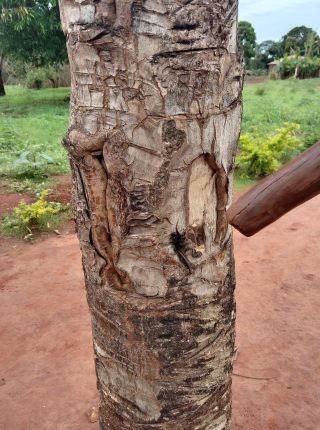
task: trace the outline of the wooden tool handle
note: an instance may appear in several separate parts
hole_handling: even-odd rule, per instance
[[[269,176],[250,189],[243,195],[227,210],[228,222],[246,236],[251,236],[270,224],[294,208],[320,193],[320,142],[318,142],[273,174]]]

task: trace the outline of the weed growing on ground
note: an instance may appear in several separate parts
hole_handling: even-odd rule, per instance
[[[49,194],[49,190],[45,190],[40,193],[35,203],[27,204],[22,201],[17,207],[13,209],[12,214],[4,217],[0,227],[0,232],[9,236],[14,236],[26,239],[32,239],[36,231],[48,231],[53,230],[61,223],[67,219],[70,219],[71,215],[70,205],[66,205],[58,202],[52,202],[48,201]]]

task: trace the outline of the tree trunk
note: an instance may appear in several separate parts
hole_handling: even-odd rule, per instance
[[[88,302],[92,320],[94,350],[100,402],[100,429],[123,430],[127,429],[230,430],[232,361],[234,352],[235,286],[231,231],[226,218],[226,208],[231,202],[233,164],[239,133],[241,116],[242,62],[237,51],[237,0],[111,0],[76,2],[61,0],[61,18],[67,41],[71,67],[72,85],[70,126],[64,143],[69,153],[73,177],[73,204],[78,234],[82,250]]]
[[[4,56],[0,55],[0,97],[6,95],[4,86],[2,74],[3,62],[3,57]]]

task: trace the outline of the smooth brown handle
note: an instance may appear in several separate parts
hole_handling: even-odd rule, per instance
[[[246,236],[251,236],[270,224],[294,208],[320,193],[320,142],[318,142],[273,174],[269,176],[250,189],[243,195],[227,210],[228,222]]]

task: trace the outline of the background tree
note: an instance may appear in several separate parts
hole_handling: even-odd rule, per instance
[[[241,97],[243,70],[237,42],[237,0],[221,1],[182,2],[175,0],[169,2],[108,0],[79,2],[60,0],[61,18],[67,39],[72,78],[70,127],[64,141],[70,157],[73,177],[73,204],[78,234],[82,250],[88,301],[91,315],[96,369],[100,394],[100,430],[168,429],[230,430],[231,382],[235,332],[234,271],[231,230],[226,220],[226,208],[231,199],[234,158],[240,129],[242,105]]]
[[[290,30],[282,39],[282,45],[284,53],[289,55],[293,53],[299,55],[305,55],[307,42],[313,39],[315,42],[320,39],[316,32],[311,28],[304,26],[297,26]]]
[[[284,50],[285,54],[292,55],[300,55],[301,51],[297,38],[293,36],[287,36],[285,40],[284,46]]]
[[[255,55],[256,41],[256,34],[252,24],[246,21],[240,21],[239,26],[240,44],[243,50],[245,61],[247,67],[250,67],[250,59]]]
[[[282,57],[282,53],[281,44],[277,42],[270,40],[266,40],[268,41],[264,41],[256,46],[254,58],[251,61],[251,65],[253,69],[266,69],[269,62],[271,62]]]
[[[60,64],[66,61],[67,56],[64,36],[61,29],[58,4],[56,0],[0,0],[0,57],[3,63],[3,57],[24,62],[36,66],[40,66],[56,64]],[[2,85],[4,95],[3,81],[0,79],[0,91]],[[0,78],[2,70],[0,69]]]
[[[314,31],[313,31],[308,34],[307,39],[305,45],[305,56],[310,58],[315,57],[319,57],[320,55],[320,38],[316,32]]]
[[[260,43],[256,46],[255,53],[255,55],[251,62],[251,64],[252,68],[256,70],[259,69],[265,69],[268,67],[268,63],[274,59],[269,50],[271,45],[274,43],[272,40],[265,40],[264,42]]]
[[[5,94],[5,90],[3,80],[3,66],[4,58],[3,53],[0,53],[0,96],[4,96]]]
[[[269,45],[268,49],[268,53],[273,60],[278,60],[282,58],[284,54],[283,48],[281,42],[281,41],[276,42],[274,41]]]

